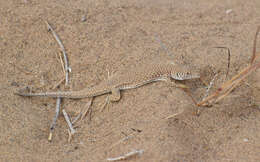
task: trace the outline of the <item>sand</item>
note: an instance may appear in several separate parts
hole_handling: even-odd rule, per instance
[[[70,142],[65,118],[61,115],[58,119],[51,142],[48,141],[49,130],[55,111],[55,99],[34,97],[25,99],[12,93],[26,86],[30,86],[36,91],[50,91],[64,76],[59,58],[60,48],[51,33],[47,31],[45,20],[49,22],[60,37],[67,52],[71,69],[69,87],[64,87],[64,82],[60,86],[59,90],[78,90],[88,86],[94,86],[108,77],[108,70],[111,76],[123,69],[131,68],[152,61],[170,60],[191,65],[201,70],[208,82],[219,71],[216,81],[210,93],[224,82],[227,64],[227,51],[216,47],[226,47],[230,49],[231,55],[229,78],[235,75],[248,64],[252,52],[254,35],[260,22],[260,0],[247,1],[241,0],[188,0],[176,1],[164,0],[160,1],[152,0],[116,0],[112,1],[106,0],[65,0],[19,0],[5,1],[1,0],[0,5],[0,121],[0,161],[80,161],[89,162],[104,161],[108,158],[116,157],[135,150],[144,150],[143,154],[126,160],[144,162],[172,161],[207,161],[211,162],[248,161],[253,162],[260,161],[260,69],[251,75],[225,99],[209,108],[197,108],[186,93],[162,82],[155,83],[132,90],[124,91],[119,102],[110,104],[102,113],[99,106],[105,101],[106,96],[95,97],[92,107],[91,119],[89,114],[76,129],[76,133]],[[64,99],[61,106],[73,119],[90,99],[76,100]],[[190,83],[192,94],[197,100],[201,100],[205,91],[205,87],[196,81]],[[260,43],[258,43],[257,51],[260,51]],[[173,118],[166,118],[177,113]]]

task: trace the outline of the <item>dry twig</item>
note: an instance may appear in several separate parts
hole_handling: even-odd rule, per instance
[[[91,107],[93,100],[93,96],[90,101],[89,101],[83,111],[82,109],[81,112],[76,116],[78,117],[74,117],[76,118],[72,120],[72,124],[74,124],[78,122],[81,122],[86,115],[89,111]]]
[[[126,159],[134,156],[143,154],[144,150],[136,150],[132,151],[124,155],[113,158],[107,158],[108,161],[113,161],[126,160]]]
[[[62,53],[58,53],[60,62],[61,62],[62,67],[64,75],[66,76],[66,72],[63,60],[61,54]],[[65,76],[65,78],[66,78],[66,77]]]
[[[55,115],[53,119],[53,121],[50,128],[50,132],[48,140],[51,141],[52,139],[52,133],[55,127],[57,119],[59,115],[61,104],[61,98],[59,98],[61,97],[57,98],[56,103],[56,111]]]
[[[69,127],[71,135],[75,134],[76,131],[75,130],[73,127],[69,117],[65,110],[63,109],[62,111],[65,119]]]
[[[177,113],[170,115],[165,118],[165,119],[169,120],[167,119],[173,118],[180,114],[184,112],[184,108],[183,110]]]
[[[258,57],[260,57],[260,53],[257,54],[255,53],[256,49],[256,40],[257,36],[260,31],[260,27],[258,27],[255,38],[254,43],[254,47],[252,57],[249,65],[232,78],[224,83],[217,91],[197,104],[199,106],[205,106],[206,103],[213,104],[211,103],[217,102],[224,98],[225,97],[230,93],[231,93],[233,89],[237,87],[246,77],[255,71],[259,68],[260,68],[260,61],[258,62],[256,62]]]
[[[122,139],[121,139],[115,143],[111,145],[109,149],[111,149],[116,146],[125,141],[130,140],[128,139],[135,137],[131,135],[129,136],[130,135],[127,136]]]
[[[253,52],[252,57],[250,63],[250,64],[254,64],[253,63],[256,59],[256,47],[258,34],[260,31],[260,25],[257,29],[254,40],[253,46],[253,50],[252,54]]]
[[[230,65],[230,60],[231,56],[230,49],[226,47],[214,47],[216,48],[220,48],[229,50],[228,51],[228,62],[226,76],[226,80],[229,73]]]
[[[210,82],[209,86],[207,86],[207,89],[205,94],[202,100],[203,100],[208,96],[209,92],[213,85],[216,78],[218,74],[219,73],[217,73]]]
[[[48,30],[51,31],[54,37],[58,43],[62,51],[64,59],[65,65],[65,85],[67,86],[69,82],[69,73],[71,70],[69,66],[69,65],[66,52],[64,47],[60,39],[56,33],[47,21],[45,21],[47,25]]]

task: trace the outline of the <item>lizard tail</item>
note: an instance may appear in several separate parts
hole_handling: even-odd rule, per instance
[[[24,96],[28,97],[33,96],[50,97],[57,98],[59,97],[64,98],[72,98],[77,99],[91,97],[98,96],[107,93],[111,92],[109,90],[109,89],[101,87],[96,87],[92,88],[84,89],[77,91],[66,91],[50,92],[46,92],[32,93],[27,87],[26,90],[22,89],[14,93],[15,94],[20,96]]]
[[[76,98],[74,99],[80,98],[84,98],[89,96],[79,95],[81,94],[77,95],[79,93],[71,92],[62,91],[60,92],[42,92],[38,93],[24,92],[19,91],[14,93],[14,94],[21,96],[31,97],[34,96],[49,97],[58,98],[58,97],[65,98]]]

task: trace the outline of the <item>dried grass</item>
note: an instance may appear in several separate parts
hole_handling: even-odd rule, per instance
[[[260,60],[256,60],[260,57],[260,53],[257,53],[256,55],[256,45],[258,33],[260,32],[260,25],[257,29],[254,41],[252,57],[251,58],[250,63],[247,67],[242,70],[236,75],[229,80],[224,83],[218,88],[216,92],[204,99],[196,105],[201,106],[208,106],[220,101],[220,100],[224,98],[234,90],[244,79],[255,71],[260,67]]]

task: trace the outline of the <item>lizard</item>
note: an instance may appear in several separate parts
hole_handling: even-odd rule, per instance
[[[109,97],[109,101],[116,102],[114,101],[119,101],[121,97],[120,92],[123,90],[134,89],[153,82],[161,81],[165,81],[172,84],[177,87],[184,88],[188,88],[183,84],[178,84],[173,81],[180,81],[193,79],[200,78],[199,72],[192,68],[183,65],[171,63],[153,63],[151,64],[146,64],[140,67],[135,68],[131,69],[128,69],[124,72],[120,74],[111,76],[106,80],[97,85],[92,87],[88,87],[78,91],[68,91],[48,92],[44,92],[34,93],[21,91],[15,92],[16,95],[25,96],[41,96],[57,98],[57,97],[64,98],[80,99],[81,98],[94,97],[110,93]]]

